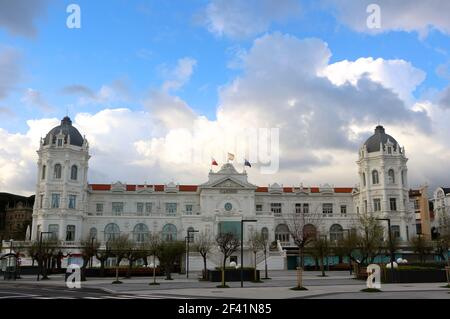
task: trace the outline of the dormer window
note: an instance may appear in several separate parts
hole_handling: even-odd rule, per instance
[[[63,145],[63,141],[60,137],[58,140],[58,145],[57,143],[58,147],[62,147]]]
[[[392,154],[392,147],[389,146],[388,149],[388,154]]]

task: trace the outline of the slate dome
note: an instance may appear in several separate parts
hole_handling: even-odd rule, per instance
[[[81,134],[76,128],[72,126],[72,120],[67,116],[62,119],[60,126],[55,127],[49,131],[44,140],[44,145],[48,145],[52,144],[56,142],[56,136],[61,133],[64,135],[64,144],[70,143],[72,145],[82,147],[84,140]]]
[[[394,150],[395,150],[399,147],[398,143],[392,136],[385,133],[385,130],[383,126],[380,125],[375,128],[374,136],[373,134],[364,144],[367,148],[368,153],[376,152],[380,151],[380,144],[385,145],[389,140],[393,145]]]

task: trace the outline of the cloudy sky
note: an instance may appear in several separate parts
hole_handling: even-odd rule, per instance
[[[356,162],[359,147],[372,133],[376,124],[382,124],[406,150],[411,188],[427,182],[431,187],[450,184],[450,20],[445,13],[450,12],[450,0],[377,0],[380,10],[380,28],[369,28],[367,7],[374,0],[250,0],[108,1],[70,0],[0,0],[0,192],[34,193],[38,141],[67,114],[89,142],[91,155],[89,183],[108,183],[119,180],[128,183],[202,183],[207,179],[211,156],[223,164],[227,152],[239,154],[236,166],[241,171],[243,159],[256,142],[248,138],[248,132],[278,132],[279,168],[275,174],[263,174],[264,159],[259,156],[248,171],[250,182],[261,185],[277,182],[286,185],[317,185],[354,186],[357,182]],[[67,5],[77,3],[81,10],[81,29],[67,28]],[[257,143],[267,142],[263,134],[258,134]]]

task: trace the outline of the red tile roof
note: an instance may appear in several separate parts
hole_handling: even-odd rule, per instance
[[[111,191],[111,184],[89,184],[93,191]],[[198,189],[198,185],[179,185],[179,192],[196,192]],[[338,187],[333,189],[335,193],[351,193],[353,190],[353,188],[347,187]],[[163,192],[166,186],[163,185],[147,185],[147,187],[154,187],[155,192]],[[126,185],[126,191],[136,191],[136,189],[144,187],[144,185]],[[267,187],[257,187],[256,192],[261,193],[267,193],[270,189]],[[294,187],[284,187],[283,190],[284,193],[294,193]],[[311,193],[319,193],[321,188],[317,187],[311,187],[310,190]]]

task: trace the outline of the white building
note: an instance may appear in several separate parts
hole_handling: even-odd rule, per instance
[[[119,182],[111,184],[87,184],[89,153],[88,141],[73,127],[70,119],[65,116],[60,126],[53,128],[41,142],[39,153],[36,199],[33,215],[32,240],[37,240],[41,231],[50,231],[68,247],[75,247],[78,241],[92,237],[103,242],[120,234],[128,234],[137,241],[141,241],[150,233],[160,233],[164,240],[184,240],[189,228],[206,232],[214,236],[219,232],[219,228],[236,230],[242,219],[257,219],[256,223],[245,223],[244,240],[251,230],[268,234],[270,242],[279,240],[279,250],[271,252],[269,262],[270,268],[285,268],[287,264],[284,249],[294,246],[285,224],[285,216],[292,213],[305,214],[320,213],[321,221],[318,231],[334,241],[344,234],[344,230],[354,227],[357,212],[367,212],[376,214],[381,218],[390,218],[394,235],[405,241],[415,232],[413,212],[409,204],[407,170],[405,151],[380,125],[375,129],[375,133],[360,149],[357,163],[359,183],[358,187],[332,187],[328,185],[317,187],[306,187],[302,185],[287,187],[275,183],[266,187],[260,187],[249,182],[247,172],[238,172],[231,163],[224,164],[217,172],[210,171],[206,182],[200,185],[176,185],[172,183],[161,185],[129,185]],[[200,258],[193,253],[191,269],[201,269]],[[210,257],[210,265],[220,265],[220,256],[217,252]],[[245,253],[244,263],[250,264],[249,254]],[[238,251],[233,258],[240,264]]]
[[[436,229],[438,233],[444,233],[449,230],[445,229],[450,223],[450,188],[439,187],[434,191],[433,201],[433,205],[435,217],[434,223],[433,225]]]

